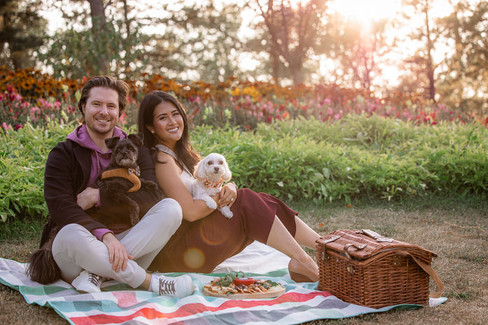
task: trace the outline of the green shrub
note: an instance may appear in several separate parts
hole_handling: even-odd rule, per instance
[[[17,131],[0,129],[0,155],[1,159],[0,164],[0,173],[2,177],[0,184],[0,217],[2,221],[6,220],[8,216],[22,216],[26,215],[37,216],[47,216],[47,208],[44,202],[43,193],[44,172],[45,162],[48,154],[51,149],[73,129],[73,123],[59,125],[51,122],[45,127],[34,127],[28,123]]]
[[[201,126],[192,130],[192,140],[196,149],[203,155],[213,152],[225,154],[233,172],[233,178],[239,187],[247,187],[259,192],[266,192],[281,198],[288,202],[295,201],[327,202],[341,200],[348,202],[356,199],[367,198],[397,200],[408,197],[419,197],[429,194],[469,195],[486,196],[488,183],[488,168],[487,163],[488,129],[474,125],[441,124],[434,126],[415,125],[406,122],[378,117],[351,116],[334,123],[325,123],[311,119],[279,122],[271,124],[261,124],[252,132],[245,132],[236,128],[216,128]],[[2,176],[0,183],[0,217],[5,221],[8,216],[20,216],[24,215],[47,216],[47,211],[43,198],[43,181],[45,161],[50,150],[75,127],[73,123],[60,125],[50,124],[44,128],[27,126],[17,131],[0,131],[0,169]],[[136,128],[132,127],[128,130],[133,133]]]

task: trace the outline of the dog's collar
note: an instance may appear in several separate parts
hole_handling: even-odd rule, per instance
[[[101,176],[101,179],[111,178],[114,177],[118,177],[126,179],[130,181],[133,185],[134,186],[127,191],[130,192],[136,192],[141,188],[141,184],[140,180],[138,176],[140,176],[140,171],[139,166],[134,169],[132,168],[120,168],[108,170],[103,172]]]
[[[203,181],[204,188],[205,187],[216,188],[220,187],[223,183],[222,179],[218,181],[214,182],[211,182],[211,181],[207,179]]]

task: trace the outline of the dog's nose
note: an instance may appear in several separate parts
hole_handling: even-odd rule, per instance
[[[214,166],[214,171],[217,172],[218,172],[220,168],[217,166],[215,168]]]

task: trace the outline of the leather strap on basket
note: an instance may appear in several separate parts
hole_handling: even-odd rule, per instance
[[[397,253],[400,255],[413,257],[411,258],[433,279],[439,291],[437,292],[431,293],[429,296],[432,298],[440,298],[444,290],[444,285],[442,281],[438,276],[434,269],[431,266],[417,258],[408,252],[403,251]]]

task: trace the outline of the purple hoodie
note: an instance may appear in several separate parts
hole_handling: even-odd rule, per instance
[[[109,164],[111,159],[111,150],[105,153],[103,153],[101,149],[96,146],[90,137],[87,131],[85,124],[79,126],[72,132],[66,138],[77,143],[81,146],[92,150],[91,161],[92,161],[91,168],[90,176],[88,186],[92,186],[95,182],[97,178],[102,172]],[[117,136],[121,138],[127,138],[127,134],[122,130],[116,127],[113,131],[113,137]]]

